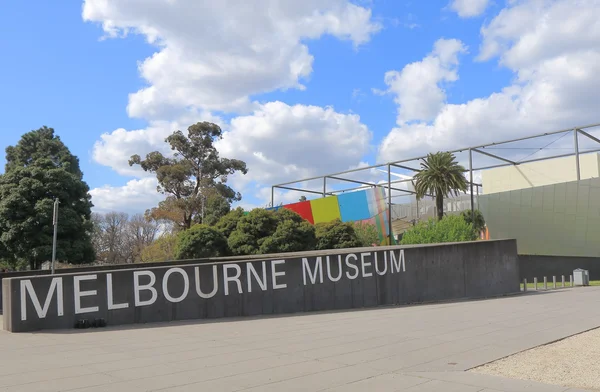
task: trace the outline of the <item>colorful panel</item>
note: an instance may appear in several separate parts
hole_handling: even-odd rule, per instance
[[[367,202],[371,217],[377,215],[386,210],[386,203],[385,190],[380,187],[376,187],[378,188],[373,188],[366,191],[367,195]]]
[[[336,219],[341,219],[340,210],[338,202],[338,198],[335,196],[331,196],[329,197],[321,198],[310,201],[312,209],[312,214],[314,219],[314,223],[329,222]]]
[[[341,218],[343,222],[359,221],[367,219],[371,217],[366,191],[358,191],[354,192],[341,194],[337,196]]]
[[[282,207],[291,210],[297,213],[304,219],[308,221],[312,224],[314,224],[313,213],[311,206],[311,202],[309,201],[300,202],[286,205]]]

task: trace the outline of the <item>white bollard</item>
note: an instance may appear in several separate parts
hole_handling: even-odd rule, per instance
[[[526,277],[523,281],[524,287],[524,292],[527,292],[527,281]]]
[[[544,290],[547,290],[548,286],[547,288],[547,277],[544,277]]]
[[[573,275],[570,275],[570,287],[573,287]]]
[[[566,276],[562,275],[562,288],[565,288],[565,277]]]
[[[557,288],[556,281],[556,276],[553,276],[553,288],[555,289]]]
[[[538,288],[538,281],[536,276],[534,279],[534,288],[537,292]]]

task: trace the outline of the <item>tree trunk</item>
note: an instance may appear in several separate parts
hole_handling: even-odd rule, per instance
[[[443,207],[443,196],[441,193],[437,193],[436,196],[436,205],[437,215],[438,221],[442,219],[443,219],[444,212]]]

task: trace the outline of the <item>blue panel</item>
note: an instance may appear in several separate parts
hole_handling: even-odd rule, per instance
[[[357,191],[355,192],[345,193],[337,195],[340,210],[341,218],[343,222],[355,221],[367,219],[371,217],[366,191]]]

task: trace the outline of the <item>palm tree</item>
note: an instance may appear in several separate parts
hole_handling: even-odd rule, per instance
[[[428,155],[421,164],[421,170],[414,176],[416,197],[420,200],[427,195],[431,195],[435,196],[436,202],[436,207],[438,220],[443,219],[443,198],[453,194],[458,196],[460,191],[467,192],[467,181],[464,175],[466,169],[457,163],[453,154],[448,152],[436,152],[438,153]]]

